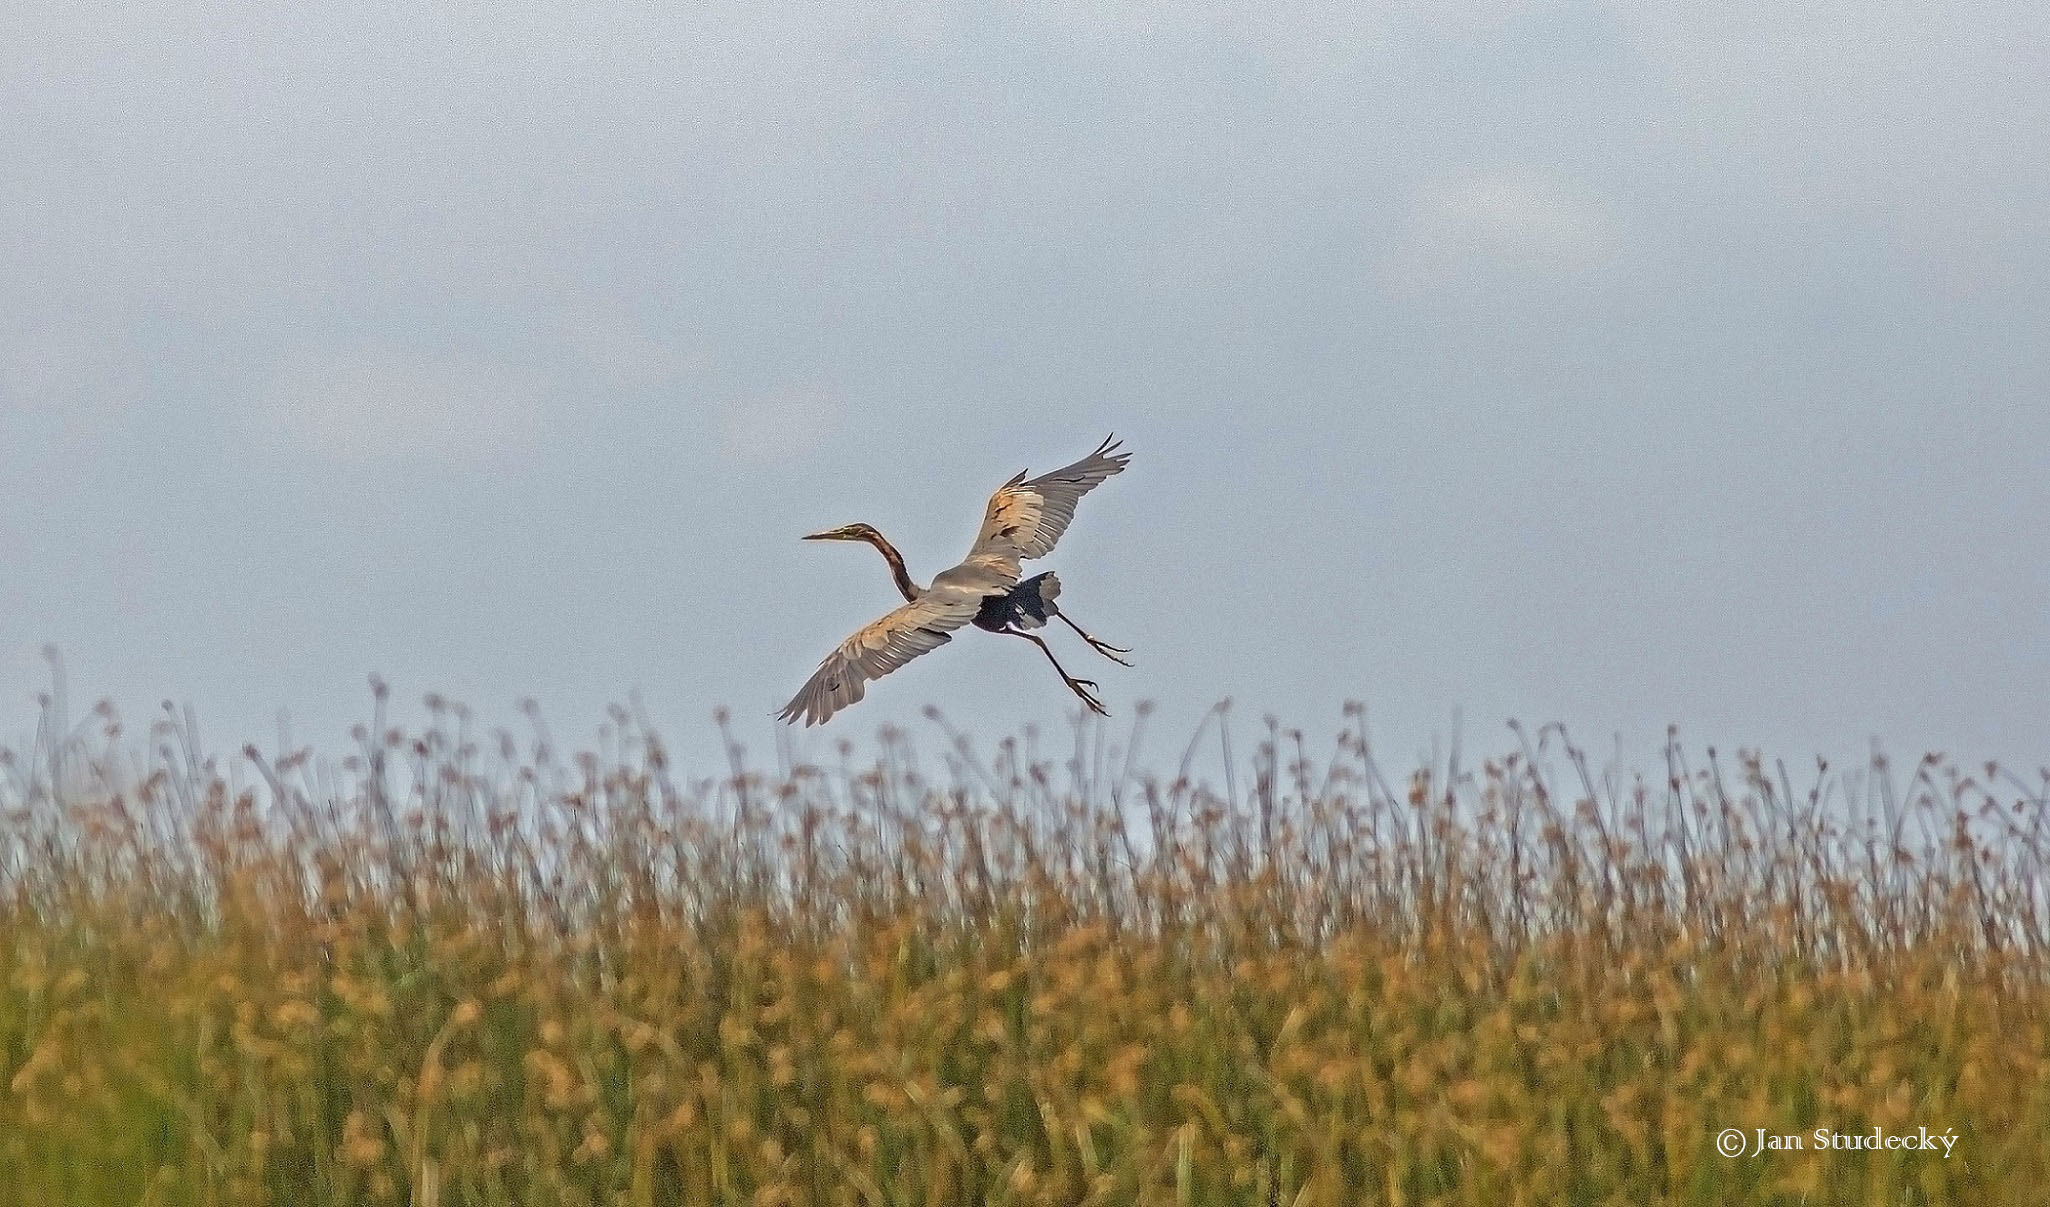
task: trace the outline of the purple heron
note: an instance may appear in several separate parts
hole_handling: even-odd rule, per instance
[[[989,500],[983,524],[966,559],[935,576],[930,587],[921,587],[910,576],[898,551],[871,525],[858,523],[806,536],[806,540],[858,541],[873,545],[884,558],[906,603],[855,632],[828,656],[778,716],[789,723],[818,724],[863,698],[867,683],[950,641],[953,631],[967,625],[1034,642],[1054,666],[1065,684],[1094,712],[1107,716],[1093,681],[1070,676],[1035,630],[1054,617],[1075,630],[1096,651],[1124,666],[1127,650],[1092,637],[1055,604],[1062,586],[1053,572],[1044,572],[1021,581],[1021,562],[1046,556],[1072,520],[1078,499],[1109,477],[1122,471],[1128,460],[1113,436],[1082,460],[1029,480],[1023,470],[997,489]]]

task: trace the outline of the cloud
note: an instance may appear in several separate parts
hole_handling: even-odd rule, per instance
[[[274,374],[255,413],[264,444],[354,461],[427,460],[446,463],[486,460],[526,450],[538,440],[539,383],[495,362],[414,354],[379,344],[344,353],[320,352],[288,362]]]
[[[818,388],[797,390],[754,398],[734,406],[725,416],[720,447],[721,458],[730,462],[759,465],[796,459],[810,452],[839,431],[843,412],[838,397]]]
[[[1537,276],[1573,275],[1600,268],[1612,260],[1621,245],[1620,221],[1602,196],[1579,182],[1555,173],[1516,169],[1468,174],[1424,186],[1414,199],[1401,243],[1383,268],[1394,283],[1418,288],[1435,281],[1510,273]]]

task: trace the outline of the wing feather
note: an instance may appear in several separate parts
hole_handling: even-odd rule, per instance
[[[867,682],[882,677],[918,656],[949,642],[952,631],[966,625],[980,609],[981,591],[934,589],[915,601],[907,603],[856,631],[825,659],[778,716],[782,721],[807,725],[820,724],[864,696]]]
[[[1129,459],[1113,436],[1086,458],[1028,481],[1023,470],[993,493],[970,557],[995,557],[1012,562],[1046,556],[1070,524],[1079,498],[1111,476],[1122,471]]]

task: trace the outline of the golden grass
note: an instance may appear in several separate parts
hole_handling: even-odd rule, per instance
[[[928,780],[904,735],[885,735],[870,765],[759,774],[739,754],[720,779],[677,784],[652,734],[618,713],[597,758],[474,749],[462,713],[439,704],[427,733],[389,734],[380,718],[342,765],[245,753],[246,790],[227,781],[163,725],[139,766],[114,725],[67,736],[56,718],[0,772],[0,1204],[66,1204],[1755,1203],[2043,1203],[2050,1194],[2050,1006],[2043,890],[2045,793],[1993,770],[1977,781],[1929,759],[1900,787],[1883,761],[1800,794],[1754,757],[1639,781],[1595,775],[1556,730],[1481,768],[1428,767],[1391,792],[1354,723],[1328,765],[1310,766],[1299,737],[1268,727],[1240,797],[1126,768],[1091,730],[1060,765],[1005,742],[986,763],[957,741]],[[1721,1128],[1810,1136],[1820,1128],[1956,1134],[1953,1153],[1800,1151],[1726,1159],[1713,1146]]]

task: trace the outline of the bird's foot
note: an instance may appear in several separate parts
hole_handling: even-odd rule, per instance
[[[1085,640],[1095,651],[1112,660],[1128,667],[1133,665],[1118,655],[1132,653],[1130,649],[1116,646],[1097,638],[1091,634],[1064,612],[1056,610],[1052,613]]]
[[[1091,710],[1099,715],[1108,716],[1109,712],[1093,692],[1100,687],[1093,680],[1069,678],[1065,680],[1070,688]]]
[[[1119,655],[1132,653],[1130,649],[1115,646],[1094,637],[1084,637],[1089,645],[1098,652],[1113,661],[1128,667],[1134,665]]]

